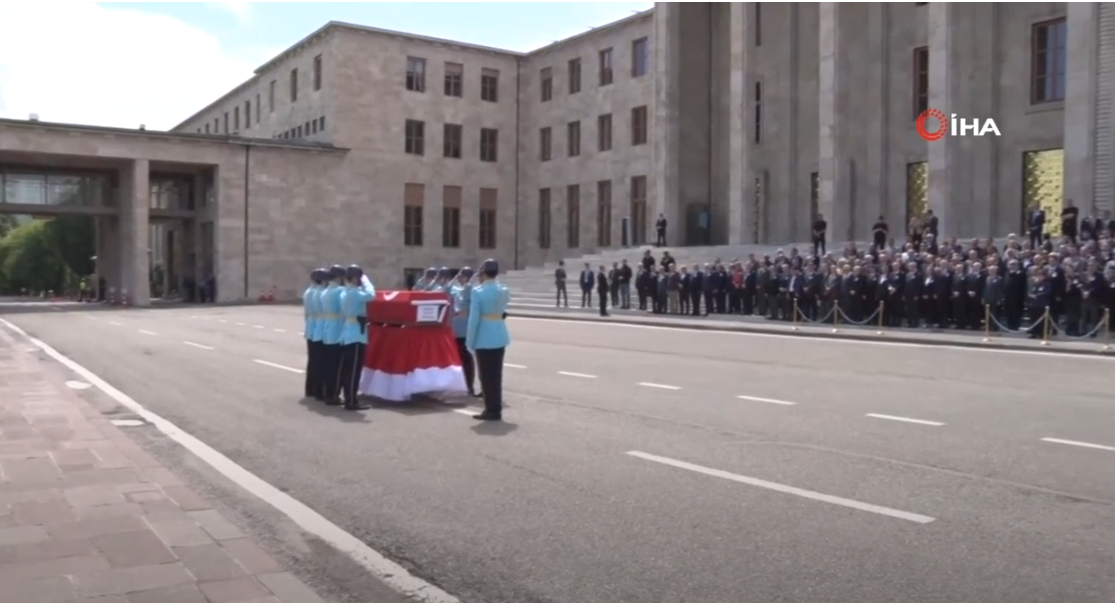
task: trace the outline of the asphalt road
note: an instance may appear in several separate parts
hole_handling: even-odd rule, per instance
[[[466,603],[848,603],[1019,603],[1059,601],[1111,603],[1115,590],[1115,362],[1103,359],[830,341],[520,319],[510,322],[514,341],[508,353],[506,426],[481,425],[441,405],[367,411],[358,417],[300,401],[304,349],[298,308],[269,307],[18,313],[6,317],[263,478]]]

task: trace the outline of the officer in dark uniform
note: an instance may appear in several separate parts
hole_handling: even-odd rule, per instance
[[[499,265],[494,259],[488,259],[480,267],[480,284],[471,293],[466,339],[466,349],[475,356],[485,405],[485,410],[474,418],[486,421],[500,421],[502,417],[502,381],[505,349],[511,343],[505,320],[510,297],[509,289],[498,281]]]

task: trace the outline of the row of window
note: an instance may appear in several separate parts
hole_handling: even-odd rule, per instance
[[[409,91],[421,93],[425,93],[427,89],[427,59],[418,57],[406,57],[406,64],[405,88]],[[465,85],[464,70],[464,64],[446,62],[444,66],[444,96],[463,98]],[[499,70],[484,68],[481,70],[480,85],[480,100],[495,103],[499,101]]]
[[[404,245],[410,247],[422,247],[425,243],[425,207],[426,185],[418,183],[406,183],[404,193]],[[442,189],[442,246],[446,248],[459,248],[461,244],[461,219],[463,187],[446,185]],[[498,205],[498,190],[491,188],[479,188],[479,214],[478,245],[479,249],[495,249],[497,245],[497,227],[496,216]]]
[[[612,223],[613,183],[610,179],[596,182],[596,199],[597,247],[610,247],[612,243]],[[647,224],[647,176],[635,176],[630,179],[629,209],[632,229],[635,234],[636,243],[642,243]],[[581,184],[573,184],[565,187],[566,236],[566,247],[573,250],[581,246]],[[553,213],[555,202],[553,188],[544,188],[539,190],[538,203],[538,244],[541,249],[550,249],[552,242]]]
[[[639,146],[647,143],[649,138],[648,109],[645,105],[632,108],[630,116],[630,146]],[[605,152],[613,149],[613,114],[605,114],[597,117],[597,152]],[[569,157],[576,157],[581,154],[582,140],[582,121],[574,121],[566,124],[566,152]],[[553,131],[551,127],[540,128],[539,144],[540,160],[544,162],[549,161],[553,158]]]
[[[317,118],[273,136],[274,139],[299,139],[317,134],[319,132],[323,132],[325,128],[325,117],[321,116]]]
[[[425,121],[408,119],[405,123],[404,134],[404,153],[412,155],[425,156],[425,145],[427,133]],[[461,159],[463,154],[463,126],[459,124],[443,124],[443,157]],[[481,128],[479,140],[479,160],[486,162],[498,162],[499,133],[498,129],[490,128]]]
[[[647,37],[632,41],[631,66],[630,72],[632,78],[637,78],[647,75],[649,68],[649,46]],[[598,72],[597,82],[599,87],[603,87],[613,84],[615,76],[613,48],[607,48],[597,52]],[[578,94],[582,89],[582,59],[578,57],[567,61],[567,91],[569,95]],[[552,66],[540,69],[540,93],[542,103],[552,100],[554,93],[554,74]]]
[[[241,128],[241,117],[243,117],[243,126],[246,130],[252,128],[253,105],[251,100],[244,100],[243,105],[243,112],[240,106],[233,107],[230,123],[230,112],[225,112],[222,118],[214,118],[212,124],[207,123],[197,128],[197,133],[214,134],[237,134]],[[311,80],[312,91],[321,91],[323,75],[323,60],[322,55],[318,55],[313,58]],[[292,68],[289,75],[288,86],[289,100],[291,104],[297,102],[299,95],[299,68]],[[273,80],[269,83],[268,96],[268,112],[273,113],[276,106],[276,98],[277,80]],[[254,113],[254,123],[258,125],[261,120],[262,105],[261,96],[258,92],[255,96]]]

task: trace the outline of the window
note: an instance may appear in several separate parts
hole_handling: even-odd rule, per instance
[[[303,126],[299,125],[296,129],[296,133],[295,137],[299,139],[303,138]]]
[[[547,102],[552,99],[553,89],[552,69],[548,67],[540,71],[541,102]]]
[[[223,127],[224,132],[223,133],[227,135],[229,132],[229,113],[225,112],[223,116],[223,123],[224,129]]]
[[[551,245],[551,227],[552,223],[551,192],[549,188],[545,188],[539,190],[538,223],[538,237],[539,247],[543,249],[549,249]]]
[[[458,186],[443,186],[442,246],[446,248],[460,248],[460,229],[462,194],[462,188]]]
[[[567,124],[567,151],[569,157],[575,157],[580,155],[581,139],[581,130],[579,121],[575,121]]]
[[[421,247],[423,243],[423,227],[424,185],[416,183],[406,183],[404,195],[404,245],[410,247]]]
[[[322,116],[318,118],[318,127],[320,131],[324,131],[325,127],[325,118],[326,117]]]
[[[480,195],[479,247],[482,249],[495,249],[497,245],[496,217],[497,207],[497,190],[488,188],[480,188]]]
[[[540,160],[544,162],[549,161],[552,157],[552,132],[551,128],[547,127],[540,130]]]
[[[816,219],[819,214],[819,199],[820,185],[819,172],[812,172],[810,175],[810,220]]]
[[[206,122],[204,129],[205,134],[210,134],[210,125],[207,123]]]
[[[481,100],[488,102],[498,102],[499,72],[496,70],[484,68],[481,74]]]
[[[646,106],[632,108],[631,117],[631,144],[634,146],[646,144],[648,139],[648,110]]]
[[[463,65],[455,63],[445,63],[444,88],[444,94],[448,97],[455,97],[459,98],[463,96]]]
[[[613,50],[610,48],[599,51],[599,86],[605,86],[612,84],[614,80],[613,65]]]
[[[244,114],[245,128],[248,129],[251,127],[251,100],[244,102]]]
[[[269,85],[269,113],[274,112],[275,108],[276,88],[276,81],[272,80]]]
[[[1035,104],[1058,101],[1063,101],[1065,97],[1066,67],[1066,41],[1067,31],[1065,18],[1034,24],[1032,32],[1031,102]]]
[[[234,107],[233,114],[233,132],[238,132],[240,128],[240,107]]]
[[[913,63],[913,72],[914,76],[913,85],[913,111],[915,120],[923,112],[928,109],[929,89],[929,51],[928,46],[914,49]]]
[[[316,55],[313,60],[312,87],[313,91],[319,91],[322,86],[322,55]]]
[[[578,59],[573,59],[568,62],[568,92],[570,95],[579,93],[581,90],[581,78],[582,66],[581,59],[577,58]]]
[[[757,2],[754,5],[754,17],[753,19],[754,23],[753,28],[755,46],[760,47],[762,43],[761,30],[762,19],[761,4]]]
[[[498,130],[490,128],[481,128],[480,133],[480,160],[484,162],[496,162],[498,159]]]
[[[612,114],[598,115],[598,151],[602,152],[612,150]]]
[[[612,201],[612,182],[609,180],[602,180],[597,183],[597,247],[607,247],[611,246],[611,223]]]
[[[633,176],[630,181],[630,211],[633,245],[641,245],[645,243],[647,227],[647,176]]]
[[[647,74],[649,62],[648,49],[648,41],[645,37],[636,40],[632,42],[632,77],[641,77]]]
[[[754,144],[759,145],[762,141],[762,82],[756,81],[754,85],[754,129],[753,136]]]
[[[420,156],[424,155],[424,122],[416,120],[406,120],[405,125],[405,153]]]
[[[425,92],[426,84],[425,78],[426,66],[426,59],[411,57],[406,58],[406,78],[405,83],[407,91],[421,92]]]
[[[298,69],[296,68],[291,70],[290,75],[290,101],[293,103],[297,101],[298,97]]]
[[[318,130],[317,120],[315,119],[307,123],[307,129],[310,129],[311,134],[317,134]]]
[[[262,107],[260,98],[260,94],[256,93],[255,106],[256,111],[255,114],[255,122],[258,124],[261,120],[261,107]]]
[[[580,192],[579,185],[568,185],[566,193],[567,219],[567,247],[570,249],[575,249],[579,247],[580,224]]]
[[[463,126],[455,124],[445,124],[443,127],[443,156],[447,158],[455,158],[460,159],[462,155]]]

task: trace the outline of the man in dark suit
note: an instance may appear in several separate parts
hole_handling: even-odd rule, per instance
[[[1029,213],[1028,223],[1029,241],[1032,249],[1037,250],[1041,245],[1043,241],[1043,233],[1046,217],[1045,212],[1041,207],[1036,207]]]
[[[939,239],[939,220],[932,210],[926,212],[926,225],[925,232],[927,235],[931,235],[934,240]]]
[[[704,290],[706,275],[699,264],[693,264],[694,272],[691,273],[689,282],[685,285],[690,299],[690,308],[692,316],[701,316],[701,300]]]
[[[1025,272],[1017,260],[1009,260],[1008,269],[1004,282],[1004,294],[1003,305],[1007,328],[1013,331],[1020,330],[1027,291],[1027,280]]]
[[[1078,228],[1079,210],[1074,204],[1072,200],[1067,199],[1061,213],[1062,227],[1062,234],[1076,244],[1078,239]]]
[[[805,287],[805,279],[801,274],[801,270],[796,266],[792,266],[789,277],[786,282],[786,296],[784,308],[781,316],[783,320],[792,321],[796,319],[795,312],[795,308],[801,308],[803,294]]]
[[[985,327],[989,330],[997,330],[996,320],[1000,319],[1005,293],[1005,282],[998,272],[998,266],[990,265],[987,269],[987,275],[984,280],[980,300],[985,308],[985,313],[989,322]]]
[[[827,231],[827,223],[824,219],[822,214],[818,213],[812,225],[812,243],[814,256],[820,256],[827,253],[826,247]]]
[[[609,298],[610,287],[607,269],[604,265],[600,265],[598,273],[596,277],[596,282],[599,298],[599,306],[600,316],[604,317],[609,316],[607,309]]]
[[[1052,300],[1050,285],[1043,271],[1040,268],[1034,271],[1033,279],[1027,297],[1027,305],[1029,314],[1031,318],[1031,324],[1028,330],[1030,339],[1038,339],[1043,337],[1046,330],[1045,322],[1048,318],[1046,311]]]
[[[586,262],[580,276],[579,282],[582,293],[581,304],[581,308],[592,308],[592,292],[595,285],[595,276],[590,265]]]

